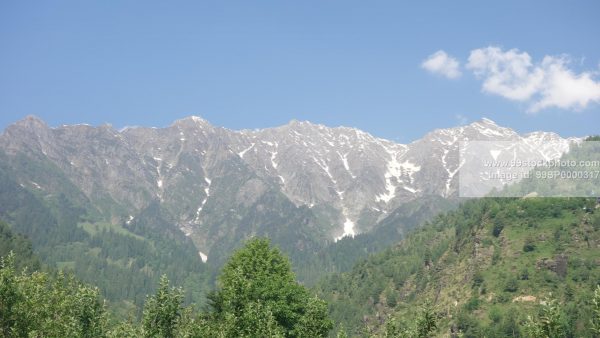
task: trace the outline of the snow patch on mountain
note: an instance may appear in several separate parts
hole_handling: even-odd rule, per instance
[[[197,209],[194,221],[196,223],[200,222],[199,221],[201,212],[203,209],[210,195],[211,179],[204,177],[205,181],[207,185],[204,190],[205,194],[205,198],[202,201],[198,209]]]
[[[243,158],[246,152],[247,152],[252,149],[255,145],[255,143],[252,143],[249,147],[245,149],[240,152],[238,152],[238,156],[241,158]]]
[[[356,225],[349,218],[345,218],[345,221],[343,225],[343,234],[333,240],[336,242],[345,237],[354,237],[355,235],[354,226]]]
[[[275,169],[277,169],[278,165],[275,161],[275,159],[278,153],[279,152],[275,151],[271,153],[271,157],[270,158],[272,166]]]
[[[405,183],[403,187],[406,190],[412,193],[418,192],[418,190],[407,186],[407,184],[413,184],[413,175],[421,169],[421,167],[407,160],[403,162],[399,162],[398,157],[398,153],[387,150],[391,158],[388,162],[386,172],[384,176],[386,184],[385,186],[386,192],[376,196],[376,200],[387,203],[395,197],[396,197],[396,193],[397,183]],[[408,177],[409,181],[408,182],[404,182],[403,176]]]
[[[343,155],[338,151],[337,153],[340,157],[344,166],[345,170],[349,173],[352,178],[355,179],[356,177],[351,170],[349,165],[347,155],[348,157],[348,153],[343,154]]]
[[[330,169],[326,162],[322,159],[319,159],[313,156],[313,161],[322,169],[332,182],[333,182],[334,186],[337,185],[337,181],[332,174],[331,175]]]

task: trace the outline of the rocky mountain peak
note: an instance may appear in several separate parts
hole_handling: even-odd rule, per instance
[[[24,118],[23,119],[16,122],[11,126],[8,127],[18,127],[34,131],[39,130],[49,129],[48,125],[41,119],[38,117],[34,115],[29,115]]]
[[[39,118],[31,116],[14,124],[0,138],[0,149],[12,153],[21,152],[47,159],[63,170],[88,197],[103,196],[131,209],[127,218],[154,201],[158,201],[189,234],[198,238],[205,236],[197,226],[214,222],[214,216],[227,217],[241,206],[247,206],[271,189],[276,189],[297,207],[306,206],[328,227],[331,238],[368,231],[370,226],[400,205],[425,195],[456,196],[459,164],[459,142],[467,140],[528,140],[532,145],[543,144],[543,157],[554,158],[568,150],[570,141],[552,133],[537,132],[521,136],[512,129],[499,126],[491,120],[483,119],[464,126],[435,130],[407,145],[381,139],[359,129],[346,127],[330,127],[305,121],[293,120],[283,126],[265,129],[236,131],[215,127],[200,117],[192,116],[177,120],[167,128],[130,128],[118,132],[110,127],[63,127],[51,129]]]
[[[209,122],[201,117],[193,115],[192,115],[174,121],[173,123],[174,125],[178,124],[191,123],[199,125],[205,125],[209,124]]]
[[[36,116],[32,115],[28,115],[28,116],[12,125],[8,126],[0,136],[0,148],[2,148],[9,153],[23,151],[31,154],[40,152],[44,155],[46,154],[49,147],[46,145],[53,143],[52,137],[53,139],[52,131],[45,122]]]
[[[189,128],[193,129],[196,128],[201,129],[207,127],[213,127],[209,122],[202,118],[198,116],[193,116],[193,115],[181,119],[175,120],[171,125],[171,127],[176,127]]]
[[[309,125],[313,125],[314,124],[310,122],[305,120],[299,120],[293,119],[288,122],[287,126],[293,127]]]

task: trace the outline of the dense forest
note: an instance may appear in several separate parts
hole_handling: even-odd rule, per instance
[[[17,157],[9,161],[0,152],[0,218],[10,224],[14,232],[28,237],[38,257],[50,268],[74,272],[80,280],[98,286],[112,308],[126,313],[132,309],[137,309],[139,315],[146,295],[154,292],[161,275],[166,273],[174,284],[185,287],[185,300],[187,304],[201,302],[207,292],[209,283],[207,268],[198,258],[197,250],[191,240],[176,228],[164,225],[169,223],[162,215],[160,208],[157,204],[151,204],[140,213],[136,219],[128,224],[123,224],[107,222],[84,194],[79,190],[53,165],[45,161],[34,161],[25,157]],[[27,173],[43,184],[60,187],[55,194],[26,190],[13,178],[18,176],[17,171],[9,163],[21,173]]]

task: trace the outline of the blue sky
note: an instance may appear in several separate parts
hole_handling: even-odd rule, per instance
[[[234,129],[271,127],[287,123],[291,119],[307,120],[332,126],[344,125],[361,128],[377,136],[408,143],[435,128],[448,127],[485,117],[522,132],[547,129],[568,137],[600,133],[600,20],[600,2],[594,1],[423,1],[412,3],[393,1],[157,1],[1,1],[0,6],[0,130],[31,113],[42,118],[51,126],[76,123],[111,124],[117,128],[129,125],[167,126],[175,119],[194,114],[201,116],[216,125]],[[424,67],[425,60],[440,50],[444,56]]]

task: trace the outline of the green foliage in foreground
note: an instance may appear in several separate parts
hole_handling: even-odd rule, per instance
[[[108,313],[97,288],[81,284],[72,277],[59,273],[55,279],[45,273],[39,272],[17,274],[14,265],[14,253],[1,260],[0,267],[0,336],[5,337],[234,337],[326,337],[333,325],[328,316],[326,303],[310,295],[307,289],[297,283],[288,260],[278,249],[272,248],[267,240],[256,239],[250,241],[232,256],[221,274],[219,289],[212,294],[210,308],[204,313],[195,313],[192,307],[182,307],[184,292],[181,288],[170,287],[166,275],[161,278],[157,292],[146,299],[141,324],[126,321],[111,325],[108,320]]]
[[[555,300],[551,300],[544,304],[539,314],[536,318],[529,316],[525,325],[525,331],[528,336],[534,338],[557,337],[566,337],[566,324],[564,320],[560,305]]]
[[[3,337],[101,337],[105,335],[107,330],[107,315],[103,304],[99,299],[99,289],[80,284],[74,278],[60,274],[55,278],[50,278],[46,273],[36,272],[30,275],[25,273],[17,274],[14,268],[14,255],[10,254],[0,262],[0,331]]]
[[[327,315],[327,305],[322,300],[311,296],[303,286],[297,284],[288,259],[276,248],[271,248],[268,241],[264,239],[256,239],[248,242],[244,248],[234,253],[224,268],[219,281],[219,289],[209,297],[211,308],[207,322],[220,328],[225,337],[246,336],[320,337],[325,336],[333,326]],[[257,322],[264,324],[256,326]]]

